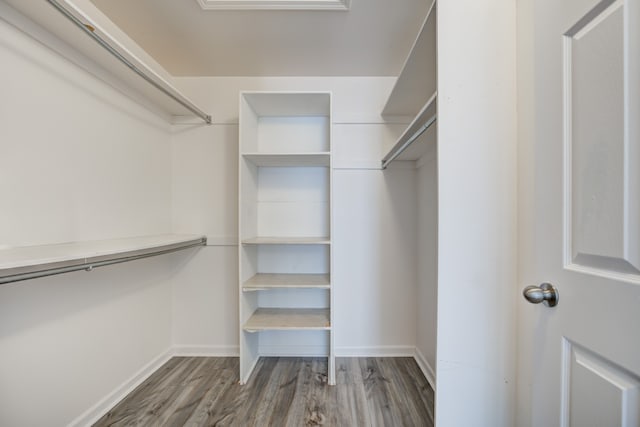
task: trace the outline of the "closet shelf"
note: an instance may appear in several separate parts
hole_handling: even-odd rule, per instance
[[[273,289],[284,288],[296,289],[301,288],[326,289],[330,289],[330,278],[329,274],[274,274],[260,273],[255,275],[243,284],[243,291],[253,291]]]
[[[433,2],[407,59],[382,111],[382,116],[398,116],[413,117],[431,94],[435,92],[437,87],[436,42],[436,1]]]
[[[206,237],[197,235],[188,235],[166,234],[130,238],[66,243],[46,245],[15,247],[0,250],[0,284],[13,282],[81,270],[89,271],[94,268],[164,254],[194,247],[206,245]]]
[[[311,166],[328,167],[330,164],[330,153],[326,152],[321,152],[317,153],[248,153],[241,155],[245,158],[257,166],[270,167],[306,167]]]
[[[437,102],[437,93],[434,93],[408,126],[391,149],[382,159],[382,168],[385,169],[393,160],[417,160],[424,154],[428,147],[429,141],[436,140],[435,126],[433,126],[437,119],[437,113],[436,108]]]
[[[329,309],[305,308],[258,308],[251,316],[244,325],[243,329],[248,332],[255,332],[263,330],[329,330],[331,327]]]
[[[327,237],[253,237],[255,238],[243,239],[241,244],[250,245],[330,245],[330,239]]]
[[[47,31],[33,30],[29,34],[83,68],[102,78],[88,63],[96,64],[107,71],[108,75],[123,84],[123,92],[135,98],[142,98],[145,102],[168,116],[198,116],[207,123],[211,123],[211,117],[196,105],[172,84],[172,76],[156,62],[89,0],[56,0],[36,1],[6,0],[13,7]],[[27,20],[11,11],[7,10],[11,23],[24,31],[26,27],[33,28]]]

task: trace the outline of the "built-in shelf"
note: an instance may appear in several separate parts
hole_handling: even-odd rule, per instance
[[[311,166],[326,167],[330,166],[330,153],[247,153],[242,155],[245,158],[257,166],[266,167],[307,167]]]
[[[382,165],[384,169],[392,160],[418,160],[426,151],[430,141],[435,141],[437,137],[434,124],[437,118],[437,112],[436,108],[437,102],[437,93],[434,93],[424,105],[393,146],[382,159]]]
[[[243,239],[241,244],[250,245],[329,245],[331,240],[327,237],[254,237],[256,238]]]
[[[328,330],[331,328],[330,321],[330,309],[304,308],[258,308],[247,321],[242,328],[248,332],[255,332],[263,330]]]
[[[0,2],[0,18],[5,20],[81,67],[109,83],[117,82],[123,92],[171,118],[183,116],[198,116],[207,123],[211,123],[211,117],[180,91],[172,82],[173,77],[105,15],[89,0],[52,0],[40,1],[6,0],[11,7]],[[105,71],[97,72],[95,65]]]
[[[240,384],[247,382],[259,358],[264,355],[309,354],[310,349],[319,357],[328,357],[327,375],[329,384],[335,384],[335,364],[334,337],[331,324],[334,295],[331,282],[332,255],[331,240],[332,231],[331,210],[332,193],[331,94],[327,92],[241,92],[239,103],[239,273]]]
[[[243,290],[246,291],[269,290],[269,289],[288,288],[294,289],[299,288],[326,289],[330,289],[330,278],[329,274],[268,274],[263,273],[255,275],[243,284]]]
[[[0,284],[75,271],[119,263],[159,255],[206,244],[206,237],[197,235],[186,235],[167,234],[159,235],[107,240],[76,242],[46,245],[14,247],[0,250]]]
[[[411,117],[415,116],[427,98],[437,90],[436,36],[436,1],[433,2],[407,59],[382,111],[382,116],[398,116]]]

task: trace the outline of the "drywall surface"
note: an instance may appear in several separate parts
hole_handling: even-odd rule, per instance
[[[0,246],[20,246],[123,237],[170,232],[171,219],[170,143],[167,124],[123,95],[0,19],[0,203]],[[52,425],[67,425],[127,381],[138,371],[167,350],[171,344],[171,273],[191,255],[184,253],[123,264],[0,286],[0,426]]]
[[[395,166],[384,172],[380,169],[380,160],[402,131],[405,125],[385,123],[379,115],[394,82],[394,78],[312,77],[263,78],[230,77],[226,78],[177,78],[176,82],[187,95],[212,114],[214,125],[185,124],[174,125],[172,139],[173,173],[173,221],[175,233],[206,233],[210,246],[176,275],[174,287],[174,344],[187,354],[227,354],[238,347],[237,217],[238,105],[239,91],[332,91],[332,148],[334,159],[333,218],[334,222],[333,248],[334,252],[333,279],[335,303],[335,337],[336,355],[412,355],[416,344],[416,321],[417,239],[416,170],[413,164]]]
[[[472,0],[453,0],[438,3],[438,224],[438,315],[436,424],[442,427],[470,425],[504,427],[515,425],[515,320],[516,246],[517,184],[516,79],[516,2],[501,0],[479,2]]]
[[[437,334],[437,309],[438,279],[437,268],[438,224],[437,147],[434,143],[421,159],[417,179],[418,227],[418,270],[417,293],[417,339],[416,346],[419,357],[423,358],[427,365],[427,372],[433,376],[429,380],[435,381]]]

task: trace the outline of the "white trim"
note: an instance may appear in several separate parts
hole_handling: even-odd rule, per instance
[[[611,280],[621,281],[636,284],[640,284],[640,275],[631,273],[619,272],[592,267],[573,263],[570,263],[563,268],[566,270],[586,274]]]
[[[155,372],[163,365],[174,356],[173,348],[170,348],[144,366],[127,380],[70,423],[69,426],[83,426],[92,425],[103,416],[119,402],[129,394]]]
[[[563,336],[562,338],[561,351],[562,354],[561,359],[561,390],[560,413],[560,427],[568,427],[570,419],[569,416],[570,392],[572,359],[573,355],[573,343]]]
[[[563,35],[563,167],[563,198],[562,202],[563,206],[563,264],[565,268],[572,263],[573,242],[572,229],[572,218],[573,214],[572,209],[572,138],[572,83],[571,78],[572,68],[572,41],[570,36]]]
[[[436,391],[436,375],[434,370],[420,350],[416,346],[415,351],[414,358],[421,370],[434,392]]]
[[[350,7],[350,0],[196,0],[203,10],[327,10],[348,11]]]
[[[335,353],[336,357],[414,357],[415,353],[415,346],[344,346],[335,348]]]
[[[172,349],[173,356],[182,357],[239,357],[239,345],[208,345],[204,346],[200,345],[174,345]]]

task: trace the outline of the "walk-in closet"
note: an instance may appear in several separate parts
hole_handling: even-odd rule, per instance
[[[358,0],[278,1],[163,0],[0,0],[0,426],[169,425],[467,425],[470,419],[498,423],[511,418],[515,385],[514,312],[494,309],[515,299],[515,167],[515,6],[506,1]],[[468,414],[459,407],[472,398]]]

